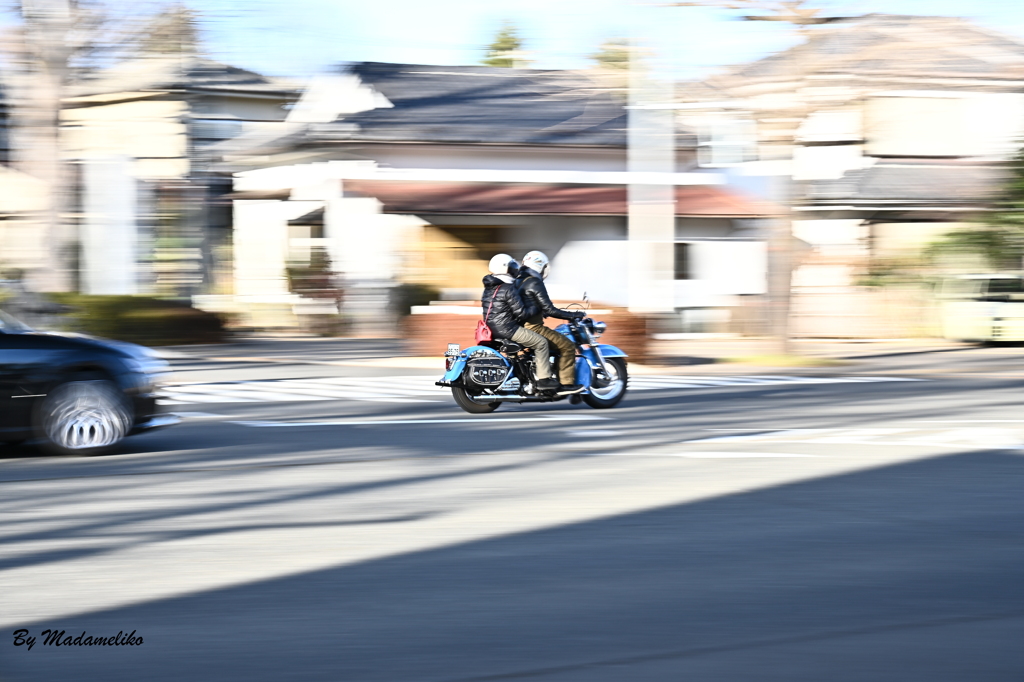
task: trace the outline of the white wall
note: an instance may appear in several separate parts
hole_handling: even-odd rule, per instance
[[[590,300],[596,303],[623,307],[628,305],[627,272],[625,254],[626,240],[612,241],[571,241],[565,244],[551,260],[551,274],[546,282],[549,294],[554,300],[581,301],[583,293],[587,293]]]
[[[736,305],[735,295],[764,294],[767,290],[767,250],[764,241],[689,241],[692,273],[692,280],[674,280],[675,308],[708,307],[726,307]]]
[[[64,110],[61,114],[62,123],[61,136],[65,156],[72,158],[108,158],[114,156],[126,156],[134,159],[133,174],[142,179],[175,178],[186,176],[189,170],[187,126],[181,121],[189,114],[186,103],[178,101],[140,101]]]
[[[985,156],[1005,157],[1015,152],[1024,129],[1024,95],[1015,93],[968,93],[944,91],[894,91],[870,98],[865,105],[865,132],[868,154],[875,156]]]
[[[693,279],[672,281],[675,308],[732,306],[736,304],[734,296],[766,293],[767,251],[763,241],[692,241],[690,254]],[[624,241],[581,241],[569,241],[552,259],[552,273],[546,283],[551,297],[566,300],[580,300],[584,290],[594,302],[622,307],[628,304],[628,284]]]

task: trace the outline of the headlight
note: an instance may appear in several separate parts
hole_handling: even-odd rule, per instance
[[[150,390],[167,379],[171,373],[171,368],[169,363],[162,359],[154,357],[149,357],[143,358],[134,357],[125,359],[125,363],[129,370],[141,376],[138,379],[141,390]]]
[[[607,324],[602,321],[594,322],[592,326],[593,332],[596,336],[603,334],[607,328]]]

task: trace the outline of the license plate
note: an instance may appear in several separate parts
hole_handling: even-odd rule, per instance
[[[458,356],[460,352],[460,348],[459,344],[455,344],[449,343],[445,352],[445,356]]]

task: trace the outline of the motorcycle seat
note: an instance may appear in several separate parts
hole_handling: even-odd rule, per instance
[[[523,349],[523,346],[507,339],[497,339],[498,346],[500,351],[506,354],[515,354],[519,352]]]
[[[490,341],[481,342],[480,345],[492,348],[506,354],[515,354],[523,350],[523,346],[508,339],[497,338]]]

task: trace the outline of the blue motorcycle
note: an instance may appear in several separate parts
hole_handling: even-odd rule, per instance
[[[596,343],[595,339],[605,332],[607,325],[588,317],[561,325],[554,330],[570,338],[576,349],[576,383],[584,386],[583,392],[567,396],[556,395],[554,391],[539,391],[536,386],[535,363],[539,361],[553,363],[553,358],[537,358],[532,350],[506,339],[495,339],[461,350],[458,344],[449,344],[445,355],[447,371],[436,385],[450,387],[456,403],[466,412],[480,414],[493,412],[504,402],[554,402],[568,398],[573,405],[582,402],[596,409],[611,408],[618,404],[626,393],[628,381],[626,353],[612,345]],[[558,375],[552,366],[552,376]]]

